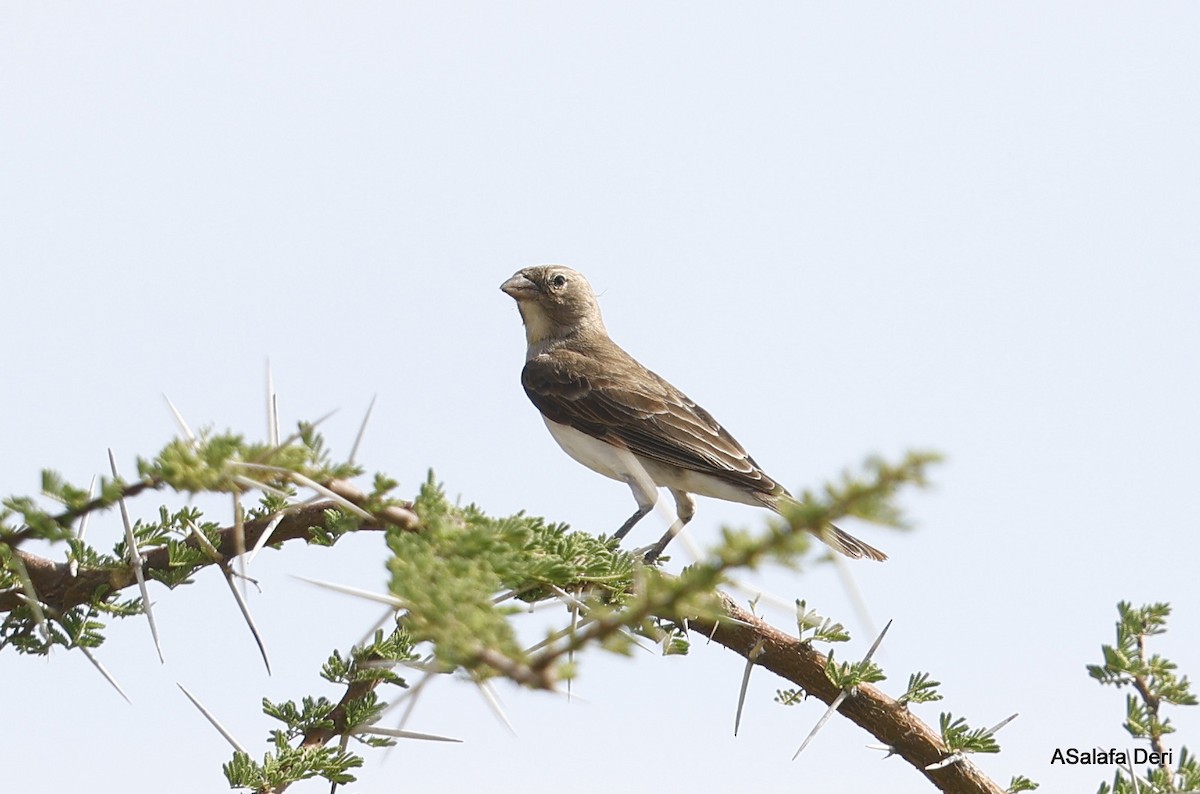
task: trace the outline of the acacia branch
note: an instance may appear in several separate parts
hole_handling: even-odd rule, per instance
[[[160,489],[164,484],[160,478],[148,478],[129,484],[123,485],[116,497],[97,496],[82,504],[51,517],[51,521],[61,527],[66,527],[77,518],[86,514],[111,507],[121,499],[133,497],[148,489]],[[0,541],[14,548],[37,535],[31,526],[18,530],[0,535]]]
[[[366,696],[384,682],[377,678],[370,678],[349,683],[343,696],[327,717],[328,727],[313,727],[305,733],[300,743],[301,747],[310,748],[323,746],[333,739],[340,737],[356,726],[348,725],[347,712],[350,704]]]
[[[838,712],[870,733],[915,767],[940,790],[952,794],[1004,794],[1004,790],[965,758],[942,768],[931,770],[925,767],[945,759],[950,753],[937,733],[911,713],[905,706],[870,684],[860,684],[852,697],[846,698]],[[732,619],[691,618],[688,622],[688,628],[749,659],[760,641],[762,649],[754,658],[755,663],[796,684],[809,694],[829,705],[842,691],[825,676],[826,658],[824,654],[739,606],[728,596],[721,594],[725,616]]]
[[[844,700],[838,712],[890,747],[919,771],[939,790],[951,794],[1004,794],[1004,789],[986,776],[966,758],[939,769],[926,769],[950,755],[939,735],[901,704],[874,686],[861,684],[854,695]],[[800,686],[808,693],[829,704],[842,693],[825,675],[826,657],[822,652],[779,629],[739,606],[725,594],[719,594],[724,614],[721,618],[690,618],[688,624],[690,629],[749,659],[760,642],[762,648],[754,657],[755,663]],[[353,727],[346,724],[346,710],[349,703],[364,696],[381,682],[375,680],[352,682],[330,716],[332,727],[310,729],[302,739],[302,746],[321,746]],[[525,680],[512,676],[514,680],[536,688],[552,688],[547,679]],[[480,660],[505,673],[505,666],[493,658]]]
[[[81,568],[73,575],[67,562],[59,562],[15,548],[14,553],[24,564],[40,602],[60,613],[90,601],[98,588],[105,588],[107,593],[114,593],[137,583],[133,569],[128,564],[101,568]],[[291,508],[283,515],[270,538],[271,544],[310,538],[309,528],[325,524],[325,511],[344,509],[338,502],[327,500]],[[419,518],[406,507],[392,505],[379,511],[380,524],[359,526],[358,530],[381,531],[388,525],[394,525],[411,532],[419,529]],[[168,547],[160,546],[144,551],[143,573],[170,569]],[[226,558],[235,557],[239,550],[236,525],[219,529],[215,547]],[[242,528],[245,534],[240,549],[253,547],[274,518],[269,516],[245,522]],[[335,481],[324,486],[342,498],[356,505],[368,503],[368,496],[346,481]],[[18,589],[0,593],[0,614],[26,604]],[[195,537],[189,537],[183,542],[195,548],[203,548]],[[210,560],[196,564],[197,569],[216,563]]]

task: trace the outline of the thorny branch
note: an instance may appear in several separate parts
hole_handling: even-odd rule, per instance
[[[934,771],[925,768],[944,759],[949,753],[938,734],[898,702],[870,684],[860,684],[854,695],[846,699],[839,710],[841,714],[870,733],[915,767],[941,791],[956,794],[1004,794],[1004,790],[986,776],[966,758]],[[825,676],[826,655],[739,606],[722,593],[722,605],[726,616],[734,620],[699,618],[688,621],[689,629],[749,659],[759,642],[763,650],[755,658],[755,663],[794,683],[827,704],[832,702],[842,691]]]
[[[1152,692],[1144,676],[1140,675],[1132,675],[1132,682],[1153,718],[1157,718],[1159,708],[1160,698]],[[1147,654],[1144,634],[1139,633],[1137,637],[1137,649],[1143,668],[1147,665]],[[1149,739],[1153,750],[1161,758],[1165,757],[1165,748],[1162,742],[1161,736],[1152,734]],[[1159,764],[1163,768],[1168,768],[1165,762]]]
[[[102,587],[114,593],[136,583],[135,573],[129,565],[101,568],[81,568],[72,576],[68,563],[51,560],[20,549],[14,549],[14,553],[24,564],[41,603],[60,612],[88,602],[97,589]],[[323,525],[325,510],[340,509],[337,502],[327,500],[292,508],[282,517],[271,536],[270,543],[309,538],[310,527]],[[420,524],[417,516],[405,507],[391,506],[379,512],[379,516],[387,523],[415,532]],[[237,527],[230,526],[219,530],[219,542],[214,544],[221,555],[231,559],[238,552]],[[161,546],[145,551],[143,571],[167,570],[169,566],[169,549]],[[367,502],[367,495],[345,481],[335,481],[325,486],[342,498],[357,505]],[[252,547],[272,521],[270,516],[243,523],[245,547]],[[24,604],[19,589],[0,593],[0,613],[8,612]],[[375,526],[363,526],[358,529],[368,531],[385,529],[382,522]],[[193,537],[186,540],[188,545],[200,548],[199,541]]]
[[[928,778],[939,790],[953,794],[1005,794],[1002,789],[965,758],[938,769],[926,769],[950,754],[937,732],[913,715],[906,707],[869,684],[862,684],[842,705],[839,712],[891,748]],[[690,618],[689,629],[726,647],[794,683],[828,705],[842,693],[825,675],[826,655],[744,609],[724,594],[719,594],[723,616]],[[69,566],[19,549],[12,549],[24,564],[41,603],[61,612],[89,601],[99,587],[115,593],[136,583],[134,573],[128,565],[71,572]],[[323,525],[325,510],[343,508],[339,501],[328,500],[289,508],[271,534],[271,544],[309,537],[310,527]],[[355,726],[345,725],[347,705],[375,689],[378,679],[351,683],[330,716],[333,727],[310,730],[302,739],[302,747],[321,746]],[[549,688],[555,685],[547,664],[521,665],[483,650],[478,660],[526,687]],[[391,506],[379,512],[379,525],[362,525],[359,530],[383,530],[385,522],[407,531],[420,531],[420,519],[406,506]],[[365,504],[368,496],[344,480],[324,484],[335,496],[359,506]],[[272,521],[271,516],[245,522],[241,548],[253,547]],[[221,528],[215,545],[222,556],[233,557],[239,549],[236,526]],[[167,547],[156,547],[145,554],[144,571],[165,570],[169,564]],[[0,593],[0,614],[25,604],[18,590]],[[592,627],[598,637],[615,627],[607,625]],[[673,605],[660,617],[676,621]],[[150,485],[138,483],[130,487],[142,490]],[[107,506],[96,501],[90,509]],[[196,538],[189,538],[189,545],[198,545]]]

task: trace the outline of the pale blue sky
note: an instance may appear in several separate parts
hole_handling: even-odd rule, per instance
[[[1093,791],[1112,769],[1049,767],[1055,747],[1125,746],[1122,696],[1087,679],[1122,599],[1175,603],[1172,633],[1155,647],[1200,677],[1200,593],[1196,573],[1200,311],[1200,9],[1193,3],[602,3],[39,3],[0,3],[0,242],[6,309],[0,317],[6,371],[0,492],[33,492],[44,465],[86,482],[113,445],[127,470],[175,432],[162,392],[194,423],[262,432],[264,362],[269,356],[288,422],[340,408],[326,435],[346,451],[371,395],[380,397],[361,460],[398,478],[410,493],[432,466],[451,491],[500,515],[523,508],[597,532],[612,532],[633,508],[627,489],[583,469],[559,452],[518,385],[524,345],[516,309],[497,285],[519,267],[554,260],[584,271],[598,292],[613,338],[713,412],[775,477],[797,490],[872,455],[923,446],[947,453],[932,491],[905,499],[919,530],[908,535],[854,527],[893,559],[852,568],[878,622],[896,620],[881,653],[893,695],[918,668],[942,681],[946,701],[918,710],[932,724],[941,707],[984,727],[1021,712],[999,737],[1005,751],[980,763],[999,783],[1024,773],[1053,791]],[[316,672],[330,649],[355,642],[377,610],[295,582],[292,573],[382,588],[384,548],[367,536],[330,551],[293,548],[258,558],[264,593],[251,600],[277,669],[269,680],[216,572],[156,600],[168,664],[158,665],[143,622],[117,625],[100,655],[135,699],[125,706],[81,657],[0,658],[7,687],[4,735],[13,790],[64,790],[85,775],[93,792],[218,791],[227,747],[173,687],[178,680],[204,700],[256,754],[269,727],[258,702],[323,691]],[[385,760],[370,753],[355,792],[396,788],[535,792],[544,776],[579,790],[741,789],[927,792],[933,789],[899,759],[880,762],[865,732],[836,719],[798,762],[788,760],[823,709],[772,704],[779,680],[755,675],[740,738],[731,737],[741,658],[698,644],[691,659],[586,657],[576,702],[501,688],[517,739],[500,727],[470,684],[439,681],[418,707],[409,727],[463,737],[464,745],[406,744]],[[766,574],[763,585],[786,599],[801,596],[855,630],[850,656],[870,644],[831,571]],[[765,512],[701,499],[692,534],[702,543],[723,523],[760,523]],[[1175,711],[1179,745],[1200,749],[1200,715]],[[113,517],[93,523],[92,538],[119,537]]]

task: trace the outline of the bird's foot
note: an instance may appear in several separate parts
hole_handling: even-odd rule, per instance
[[[665,549],[666,544],[661,542],[655,544],[637,549],[633,553],[636,555],[641,555],[645,565],[652,565],[659,561],[659,559]]]

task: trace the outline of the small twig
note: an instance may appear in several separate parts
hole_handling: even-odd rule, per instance
[[[1135,674],[1132,678],[1133,685],[1143,700],[1151,717],[1152,723],[1157,721],[1160,699],[1152,693],[1147,682],[1143,676]],[[1136,642],[1142,670],[1146,668],[1148,662],[1145,639],[1146,634],[1138,633]],[[1160,736],[1151,731],[1150,742],[1153,750],[1161,758],[1165,758],[1165,750]],[[1160,762],[1160,766],[1165,769],[1168,765],[1164,762]]]
[[[535,667],[515,661],[490,648],[482,648],[475,654],[478,661],[491,667],[503,675],[517,683],[536,689],[543,689],[552,690],[554,686],[554,680],[548,666]]]

